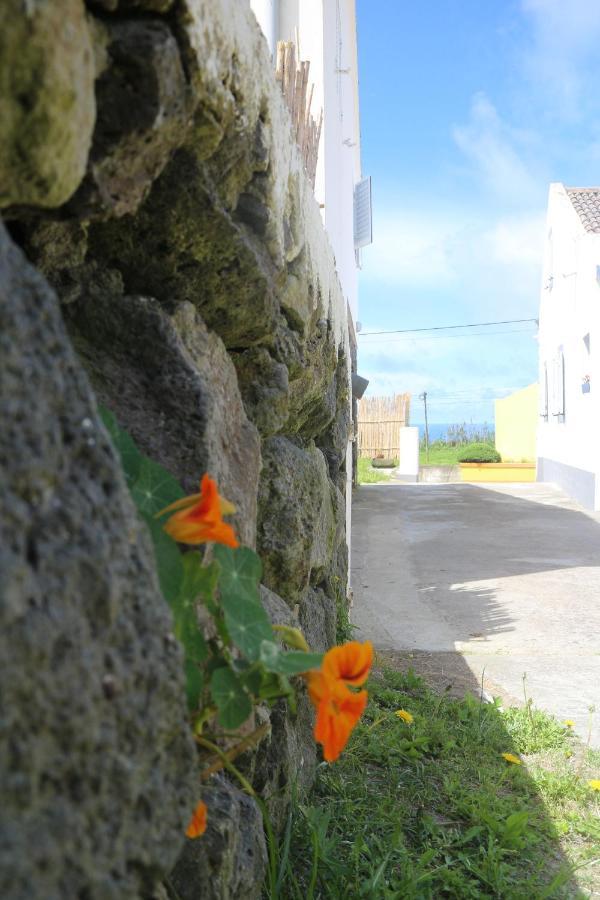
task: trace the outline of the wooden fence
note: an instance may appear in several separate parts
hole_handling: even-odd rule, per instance
[[[410,394],[405,393],[386,397],[370,397],[361,399],[358,404],[358,448],[360,457],[374,458],[382,455],[387,458],[399,458],[400,428],[409,424]]]
[[[313,118],[311,108],[314,86],[309,84],[310,61],[296,60],[296,44],[292,41],[279,41],[277,45],[276,75],[291,115],[294,135],[299,148],[310,183],[314,190],[319,146],[323,120],[322,109],[317,119]]]

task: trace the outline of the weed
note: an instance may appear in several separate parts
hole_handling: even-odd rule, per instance
[[[359,484],[364,484],[384,482],[388,482],[391,478],[384,470],[372,468],[370,460],[366,458],[359,457],[358,462],[357,480]]]
[[[434,694],[416,674],[385,670],[370,677],[370,704],[344,755],[334,766],[320,766],[316,785],[308,804],[296,807],[288,831],[285,865],[279,875],[282,896],[294,900],[318,900],[322,898],[384,900],[499,897],[519,900],[586,896],[574,882],[574,868],[583,887],[594,874],[598,842],[598,796],[586,789],[584,777],[565,754],[574,741],[567,728],[527,704],[524,709],[501,711],[498,703],[486,704],[469,695],[460,700]],[[584,749],[586,771],[596,771],[600,754]],[[527,765],[509,765],[501,756],[506,752],[525,755]],[[413,721],[405,721],[395,713],[409,712]]]

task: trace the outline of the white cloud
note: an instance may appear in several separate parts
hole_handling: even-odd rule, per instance
[[[422,421],[422,405],[417,398],[423,391],[427,391],[431,421],[442,422],[462,421],[471,418],[474,422],[493,419],[493,399],[504,396],[534,381],[537,373],[537,350],[530,328],[527,334],[514,337],[505,336],[442,338],[430,337],[411,340],[404,339],[394,342],[388,337],[359,339],[359,372],[369,379],[368,396],[380,396],[408,392],[412,397],[413,421]]]
[[[417,285],[438,285],[453,275],[447,247],[456,225],[451,219],[440,219],[437,215],[424,216],[422,211],[413,209],[408,210],[399,199],[396,209],[388,207],[375,211],[374,227],[376,236],[373,245],[365,256],[365,269],[369,277],[375,280],[394,284]]]
[[[545,181],[537,166],[530,165],[523,156],[525,150],[531,152],[531,145],[536,143],[534,135],[511,127],[502,120],[495,107],[484,93],[479,92],[473,97],[468,124],[454,127],[453,134],[455,142],[473,168],[470,174],[471,188],[482,188],[498,200],[502,207],[509,205],[523,206],[529,203],[540,203],[540,186]]]
[[[486,237],[489,244],[492,258],[498,263],[523,269],[533,270],[535,274],[539,273],[543,250],[544,218],[542,214],[523,215],[500,219],[487,233]]]
[[[524,62],[525,71],[541,91],[549,96],[556,111],[566,118],[577,118],[582,112],[583,95],[587,89],[585,71],[590,58],[597,55],[598,42],[600,38],[600,3],[594,0],[522,0],[522,11],[530,18],[532,29],[532,42]],[[590,86],[595,94],[598,88],[595,83]]]
[[[413,211],[406,209],[396,215],[393,209],[386,209],[379,220],[386,223],[365,258],[362,282],[377,290],[380,285],[393,286],[398,290],[399,296],[410,297],[411,291],[417,288],[427,294],[438,308],[453,309],[454,313],[443,311],[437,324],[447,324],[454,320],[465,321],[476,314],[480,317],[483,310],[488,318],[506,318],[506,312],[521,314],[524,307],[530,311],[537,310],[543,235],[544,215],[529,212],[500,214],[487,219],[485,211],[458,207],[442,213],[434,210],[424,219],[422,210]],[[368,308],[362,308],[360,318],[369,322]]]

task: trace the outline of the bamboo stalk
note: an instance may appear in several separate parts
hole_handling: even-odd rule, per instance
[[[276,77],[280,85],[291,119],[292,131],[299,149],[308,178],[314,188],[323,115],[321,110],[317,123],[311,112],[314,89],[314,84],[309,85],[310,61],[301,61],[297,41],[284,42],[280,40],[277,45],[276,64]]]
[[[399,457],[399,428],[409,423],[410,394],[402,394],[389,397],[362,398],[359,402],[358,411],[358,426],[359,456],[373,458],[379,454],[389,457]]]

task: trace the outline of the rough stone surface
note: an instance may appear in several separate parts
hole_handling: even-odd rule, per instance
[[[171,310],[177,301],[187,300],[196,306],[209,327],[218,333],[228,347],[245,348],[268,338],[275,328],[277,308],[269,263],[264,251],[233,218],[231,214],[215,205],[200,162],[190,150],[182,146],[174,155],[136,215],[93,225],[89,233],[89,257],[101,260],[121,272],[127,293],[145,294],[156,297]]]
[[[0,657],[3,663],[0,688],[0,896],[14,900],[36,897],[46,900],[132,898],[150,890],[176,859],[194,793],[194,752],[185,717],[181,651],[172,635],[170,613],[159,593],[149,541],[133,510],[117,460],[97,415],[93,395],[68,342],[53,293],[1,230],[0,235],[0,524]]]
[[[302,347],[300,363],[290,386],[290,397],[289,430],[310,441],[330,426],[336,415],[336,381],[337,351],[327,320],[320,319],[311,335]]]
[[[216,479],[224,496],[236,505],[238,513],[231,519],[243,543],[253,547],[255,541],[257,489],[260,466],[260,449],[258,433],[246,416],[237,386],[235,369],[220,339],[209,332],[191,304],[182,303],[170,317],[158,302],[149,298],[100,296],[89,302],[81,301],[68,307],[68,320],[77,348],[86,362],[97,396],[113,411],[143,452],[162,464],[178,479],[187,493],[196,493],[202,473],[208,472]]]
[[[261,895],[262,884],[266,867],[267,855],[260,810],[253,799],[228,782],[224,776],[214,777],[211,783],[202,789],[202,797],[208,808],[208,823],[207,830],[201,839],[188,840],[169,880],[180,900],[257,900]]]
[[[47,2],[26,3],[21,0],[5,0],[2,6],[2,25],[0,29],[0,120],[2,124],[2,140],[0,144],[0,208],[15,204],[30,204],[53,208],[65,202],[75,190],[84,175],[95,117],[94,83],[95,65],[91,39],[82,0],[65,0],[61,3]]]
[[[347,308],[321,217],[291,133],[290,117],[274,75],[268,48],[246,0],[90,0],[86,29],[80,48],[92,47],[98,112],[91,154],[71,169],[74,190],[86,170],[85,182],[68,203],[51,212],[20,205],[9,208],[11,234],[57,291],[73,342],[98,394],[148,455],[163,463],[191,493],[204,469],[217,477],[222,492],[239,507],[236,525],[245,544],[253,544],[257,523],[266,584],[281,596],[271,595],[270,612],[302,624],[314,649],[325,649],[334,639],[336,601],[345,593],[347,558],[344,536],[349,346]],[[236,789],[221,778],[210,796],[211,822],[207,839],[189,844],[176,874],[180,896],[258,897],[265,861],[258,815]],[[239,760],[266,797],[275,826],[284,822],[293,777],[301,792],[312,782],[315,754],[310,703],[301,694],[296,718],[285,713],[283,704],[270,711],[271,732],[252,759]],[[168,797],[146,807],[124,790],[106,815],[84,794],[80,817],[95,817],[98,830],[119,810],[126,840],[131,818],[137,821],[145,858],[126,871],[152,894],[147,871],[161,872],[171,853],[167,828],[182,813],[181,792],[194,769],[181,766],[181,779]],[[85,849],[81,897],[133,897],[137,888],[84,882],[91,850]],[[172,676],[145,697],[152,736],[165,696],[178,686],[179,660]],[[181,758],[163,760],[159,752],[150,775],[140,766],[142,792],[170,779]],[[84,467],[76,471],[80,493],[95,499],[107,478]],[[54,392],[43,423],[51,431],[61,423],[61,393],[50,376],[43,389]],[[144,685],[134,637],[126,630],[132,648],[131,671],[124,665],[118,676]],[[121,557],[107,536],[98,555],[111,574]],[[53,827],[41,830],[45,841],[64,841],[64,860],[71,859],[71,838]],[[52,546],[57,560],[71,552],[71,531],[65,528]],[[152,654],[162,632],[160,622],[150,636],[142,618],[140,633]],[[51,185],[60,184],[56,148],[42,136],[53,163]],[[95,743],[90,752],[101,776],[112,763],[107,752],[97,758]],[[40,719],[57,730],[62,717],[52,704]],[[89,604],[106,576],[103,572],[82,595]],[[79,848],[95,831],[79,827],[74,844]],[[17,408],[25,427],[38,406]],[[131,746],[138,751],[137,693]],[[84,670],[92,663],[73,649],[71,658]],[[78,694],[64,699],[64,708],[81,707]],[[160,809],[160,828],[149,834],[155,809]],[[38,822],[28,842],[42,847]],[[260,511],[256,514],[262,449],[266,465],[260,477]],[[43,202],[10,195],[10,203]],[[134,604],[135,617],[155,613]],[[121,830],[113,828],[118,861]],[[63,797],[63,782],[58,780],[54,794]],[[158,651],[158,674],[167,665]],[[100,621],[92,638],[106,634]],[[90,142],[91,126],[78,135]],[[63,137],[71,135],[70,112]],[[41,651],[34,643],[30,665]],[[128,554],[136,553],[135,530]],[[69,884],[63,896],[78,896]],[[46,897],[45,888],[26,894]],[[107,846],[100,840],[99,860]]]
[[[313,733],[314,721],[313,709],[303,684],[297,684],[297,709],[295,715],[291,715],[285,702],[281,701],[270,711],[271,733],[258,747],[252,774],[254,788],[264,797],[273,827],[280,831],[285,824],[293,789],[297,789],[299,796],[308,791],[314,782],[317,754]],[[267,588],[261,585],[261,600],[273,624],[288,625],[294,627],[303,627],[301,623],[283,600]]]
[[[94,7],[110,12],[130,10],[139,10],[162,13],[166,12],[173,6],[174,0],[89,0],[90,4]]]
[[[263,438],[279,432],[289,418],[289,376],[287,367],[273,359],[268,350],[262,346],[231,355],[236,368],[241,393],[248,416],[254,422]]]
[[[259,491],[258,547],[263,563],[265,585],[281,596],[291,606],[298,601],[309,584],[313,567],[321,568],[333,553],[336,533],[330,484],[323,454],[314,446],[304,448],[281,436],[276,436],[263,443],[263,458],[264,464]]]
[[[191,97],[188,91],[176,41],[167,25],[158,19],[108,21],[100,39],[106,61],[96,85],[96,92],[98,112],[86,177],[76,194],[69,203],[68,210],[80,216],[107,215],[119,216],[134,212],[176,148],[188,123]]]
[[[351,433],[352,424],[350,386],[347,357],[340,352],[335,375],[335,405],[334,416],[327,428],[317,436],[317,444],[323,453],[328,464],[330,478],[344,495],[346,487],[346,459],[347,443]]]
[[[309,587],[303,595],[299,607],[299,623],[311,649],[317,652],[325,651],[335,644],[336,632],[336,616],[337,612],[335,599],[327,593],[320,587]]]

